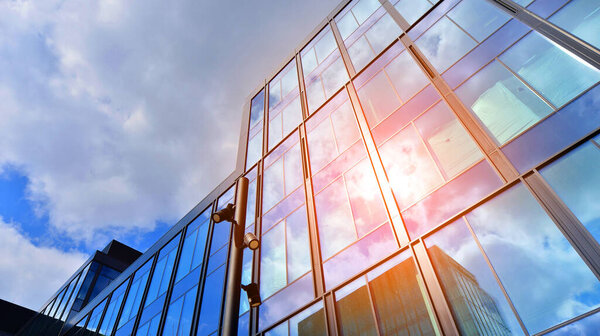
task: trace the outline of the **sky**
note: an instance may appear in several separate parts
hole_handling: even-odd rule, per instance
[[[203,1],[109,0],[85,2],[70,0],[0,0],[0,164],[0,298],[38,310],[96,249],[101,249],[112,239],[117,239],[143,252],[225,178],[234,168],[243,105],[256,88],[283,63],[337,4],[340,0],[243,0]]]

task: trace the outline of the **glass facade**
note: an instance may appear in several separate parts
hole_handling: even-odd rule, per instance
[[[245,229],[261,239],[258,251],[244,250],[242,284],[257,283],[263,304],[251,308],[242,290],[237,335],[590,335],[600,329],[600,72],[600,3],[588,0],[505,0],[399,0],[395,1],[345,0],[281,69],[252,95],[245,112],[249,122],[239,144],[246,149],[235,172],[130,267],[78,313],[66,318],[63,307],[72,305],[81,286],[92,286],[83,275],[72,279],[43,309],[43,314],[67,320],[65,332],[107,335],[219,335],[224,324],[224,308],[231,224],[212,222],[210,214],[234,202],[236,178],[243,175],[250,180]]]

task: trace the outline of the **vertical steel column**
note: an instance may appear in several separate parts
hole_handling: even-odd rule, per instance
[[[232,235],[229,254],[230,256],[228,265],[223,325],[223,335],[237,335],[239,316],[240,295],[241,287],[241,280],[243,261],[243,252],[244,246],[243,239],[245,230],[247,199],[249,180],[245,177],[239,177],[237,184],[236,191],[235,212]]]

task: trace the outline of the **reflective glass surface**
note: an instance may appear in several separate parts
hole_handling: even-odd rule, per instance
[[[597,33],[600,31],[600,2],[593,0],[573,0],[548,19],[553,23],[590,44],[600,50],[600,34]]]
[[[323,261],[327,263],[330,258],[341,259],[333,256],[343,249],[361,239],[382,225],[389,226],[390,222],[376,178],[362,141],[352,106],[345,91],[342,91],[326,105],[306,123],[311,170],[313,179],[318,227]],[[357,271],[357,267],[365,267],[374,260],[364,255],[364,263],[356,263],[348,268],[345,274],[336,274],[336,281]],[[389,253],[392,243],[381,247],[380,253]],[[389,240],[395,240],[392,234]]]
[[[308,103],[309,113],[313,113],[317,109],[338,90],[344,84],[348,81],[349,77],[336,44],[331,28],[328,26],[319,33],[301,52],[301,57]]]
[[[323,303],[319,301],[276,327],[266,332],[265,336],[313,336],[327,335],[327,331],[325,319],[325,315],[323,307]]]
[[[300,100],[297,74],[296,61],[292,60],[269,84],[269,109],[268,148],[271,149],[299,125],[302,120],[302,113]]]
[[[442,73],[471,50],[479,43],[484,40],[507,21],[510,17],[486,1],[472,0],[463,0],[443,16],[415,41],[422,52],[438,72]]]
[[[265,98],[264,90],[263,90],[253,98],[251,102],[250,121],[248,139],[246,162],[246,169],[250,168],[253,165],[262,157],[263,131],[264,102]]]
[[[183,295],[173,300],[168,309],[163,332],[163,335],[173,335],[182,336],[190,334],[194,308],[197,290],[197,286],[195,286]]]
[[[425,240],[428,252],[451,309],[458,328],[461,334],[468,335],[520,335],[524,334],[508,302],[467,227],[463,219],[460,219]]]
[[[98,329],[98,325],[99,323],[105,308],[107,300],[105,299],[99,305],[98,304],[90,314],[90,318],[86,327],[87,331],[92,332],[96,332]]]
[[[129,279],[120,285],[112,294],[104,317],[99,331],[99,335],[107,336],[111,334],[113,329],[120,309],[122,304],[129,281]]]
[[[302,159],[298,134],[295,133],[271,153],[265,160],[265,166],[263,192],[263,212],[261,246],[260,291],[262,300],[267,300],[272,295],[297,280],[311,271],[311,265],[307,218],[303,185]]]
[[[552,108],[547,104],[534,92],[498,61],[494,61],[468,80],[455,91],[467,107],[471,109],[499,144],[503,144],[522,132],[541,119],[552,112]]]
[[[177,270],[176,281],[178,281],[202,264],[207,238],[210,217],[211,207],[207,207],[194,221],[188,225]]]
[[[336,298],[339,318],[343,335],[435,335],[440,333],[438,328],[431,323],[436,319],[429,315],[423,294],[427,292],[419,282],[420,277],[417,272],[414,262],[409,252],[404,252],[369,272],[365,277],[359,278],[336,292]]]
[[[132,325],[122,328],[126,323],[136,317],[141,303],[148,279],[150,271],[154,258],[151,258],[137,271],[132,281],[119,321],[115,335],[130,334],[131,332]]]
[[[165,293],[168,287],[176,257],[180,234],[174,238],[165,246],[160,251],[156,265],[154,269],[148,292],[146,296],[145,307],[154,302],[155,299]]]
[[[560,107],[600,80],[600,70],[596,69],[535,32],[531,32],[498,58],[503,62],[556,107]]]
[[[536,333],[600,306],[600,283],[570,244],[523,185],[516,185],[473,211],[466,216],[520,316],[530,333]]]
[[[396,9],[402,16],[410,25],[414,24],[417,20],[431,8],[435,2],[427,0],[400,0],[395,3],[392,1]]]
[[[346,46],[352,62],[356,71],[360,71],[369,62],[384,49],[395,39],[400,35],[402,31],[377,0],[359,0],[351,3],[341,12],[336,17],[336,21],[338,28]]]
[[[597,141],[591,140],[573,150],[548,166],[539,171],[545,179],[596,240],[600,242],[600,146]]]

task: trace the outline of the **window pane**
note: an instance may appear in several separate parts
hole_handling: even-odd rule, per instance
[[[377,335],[369,294],[364,278],[359,278],[335,293],[336,305],[339,318],[339,322],[341,329],[343,335]]]
[[[500,145],[506,142],[522,132],[539,120],[552,112],[552,108],[545,103],[523,83],[498,62],[494,61],[458,88],[456,92],[467,107],[471,109]]]
[[[491,262],[528,330],[533,334],[541,331],[600,306],[600,283],[550,219],[523,185],[517,185],[471,212],[467,217]]]
[[[440,102],[414,122],[427,147],[438,166],[440,167],[445,178],[448,179],[453,177],[468,167],[482,159],[483,156],[476,144],[447,106],[446,104]]]
[[[253,98],[251,102],[250,121],[247,150],[246,164],[246,168],[249,168],[257,162],[262,156],[263,123],[264,107],[264,102],[265,94],[263,90]]]
[[[261,298],[267,298],[286,285],[286,251],[284,242],[285,240],[285,225],[281,223],[262,235],[261,244]]]
[[[415,41],[416,44],[427,58],[440,73],[444,72],[447,68],[458,60],[478,44],[454,23],[444,16],[426,32]]]
[[[164,328],[163,335],[189,335],[191,331],[191,326],[197,291],[197,286],[195,286],[175,301],[169,306]]]
[[[398,11],[407,21],[411,25],[417,21],[423,14],[432,7],[432,3],[427,0],[399,0],[395,5],[395,7]]]
[[[600,3],[596,0],[573,0],[560,10],[549,19],[549,21],[564,29],[600,50],[600,34],[597,33],[600,31]]]
[[[100,304],[95,307],[90,316],[90,319],[87,324],[86,329],[91,332],[96,332],[98,328],[98,324],[99,322],[105,307],[107,300],[105,299]]]
[[[570,152],[558,160],[539,171],[542,175],[565,203],[594,237],[600,243],[600,148],[597,142],[589,141]]]
[[[382,7],[378,1],[370,0],[360,0],[352,3],[336,17],[337,24],[355,69],[358,72],[378,54],[403,32]],[[357,30],[356,34],[352,34]]]
[[[413,259],[408,252],[404,252],[367,274],[370,289],[380,333],[384,335],[440,335],[439,330],[437,334],[432,324],[434,317],[429,315],[423,296],[426,288],[421,288],[417,280],[418,276]]]
[[[146,296],[144,307],[146,307],[155,301],[154,300],[167,291],[172,272],[178,247],[180,235],[176,235],[167,245],[163,247],[159,253],[158,260],[154,269],[148,292]]]
[[[208,231],[211,206],[205,210],[193,221],[188,225],[177,270],[176,282],[184,277],[202,263],[204,255]]]
[[[302,113],[299,94],[299,89],[297,75],[296,63],[293,59],[269,84],[269,129],[268,144],[269,150],[272,148],[298,126],[302,119]]]
[[[132,325],[130,325],[126,328],[122,328],[126,323],[136,317],[141,303],[142,298],[148,279],[151,266],[154,258],[150,258],[141,268],[137,270],[127,296],[121,317],[120,317],[117,331],[114,335],[118,335],[131,332]]]
[[[404,209],[432,190],[437,186],[443,183],[443,179],[434,162],[418,134],[414,126],[409,125],[380,147],[380,152],[383,163],[388,175],[390,182],[401,208]]]
[[[449,17],[465,30],[479,42],[481,42],[495,31],[510,19],[510,16],[499,10],[491,4],[485,1],[475,0],[463,0],[448,13],[448,17]],[[473,13],[477,13],[477,15],[473,15]]]
[[[265,333],[266,336],[323,336],[327,335],[327,331],[325,319],[325,315],[323,307],[323,303],[319,301],[281,324]]]
[[[468,335],[522,335],[523,332],[506,299],[496,281],[485,260],[462,219],[460,219],[425,240],[429,255],[435,268],[438,278],[442,285],[453,315],[461,334]]]
[[[500,56],[500,59],[545,97],[556,107],[562,106],[583,91],[600,80],[600,71],[557,46],[537,33],[533,32],[526,36]]]
[[[325,27],[301,52],[302,62],[309,109],[309,113],[313,112],[323,104],[325,100],[329,98],[349,79],[348,74],[342,60],[330,27]]]
[[[123,301],[129,280],[127,280],[120,285],[112,294],[109,305],[108,306],[100,329],[99,334],[104,336],[111,334],[116,321],[119,310]]]
[[[205,286],[203,292],[202,301],[198,326],[197,335],[208,335],[218,329],[222,303],[225,275],[225,264],[207,276]]]

